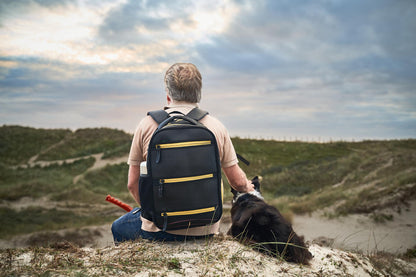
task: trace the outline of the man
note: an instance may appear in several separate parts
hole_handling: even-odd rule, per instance
[[[127,240],[133,240],[140,237],[147,239],[172,241],[176,240],[180,241],[186,238],[199,238],[218,233],[219,229],[219,222],[206,226],[164,232],[158,228],[153,222],[146,219],[141,216],[140,209],[137,208],[118,219],[113,223],[112,228],[113,236],[116,243]],[[196,107],[198,107],[201,97],[202,80],[201,75],[195,65],[188,63],[178,63],[171,66],[167,71],[165,76],[166,97],[168,106],[164,108],[168,113],[175,112],[186,114]],[[230,138],[226,129],[221,122],[209,115],[207,115],[199,121],[213,132],[217,141],[222,168],[231,186],[236,190],[240,192],[248,192],[254,190],[254,186],[247,178],[245,174],[238,165],[237,157]],[[149,115],[141,121],[136,129],[132,143],[128,161],[129,166],[128,181],[127,186],[131,194],[140,206],[139,192],[140,162],[147,160],[147,150],[151,138],[158,125]]]

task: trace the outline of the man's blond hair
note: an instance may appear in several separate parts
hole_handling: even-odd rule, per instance
[[[178,101],[182,101],[190,103],[199,103],[201,99],[202,79],[201,75],[199,71],[196,66],[190,63],[176,63],[169,68],[166,72],[164,81],[168,93],[173,100]]]

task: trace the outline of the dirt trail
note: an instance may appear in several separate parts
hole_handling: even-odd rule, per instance
[[[127,162],[128,156],[128,155],[111,159],[102,159],[104,153],[100,153],[98,154],[90,155],[90,157],[94,157],[95,158],[95,162],[92,167],[91,167],[83,173],[79,175],[74,177],[73,182],[74,184],[78,182],[85,174],[93,170],[99,169],[104,167],[108,165],[121,164],[119,163]]]
[[[325,244],[337,248],[351,250],[358,250],[364,253],[373,253],[377,251],[383,251],[395,254],[402,253],[416,245],[416,232],[414,231],[416,226],[416,200],[408,202],[410,205],[407,211],[403,211],[399,214],[393,211],[389,211],[390,214],[394,214],[393,220],[382,223],[376,223],[368,216],[355,214],[335,219],[329,219],[325,218],[318,213],[313,213],[312,216],[294,216],[294,220],[293,224],[295,231],[299,234],[304,235],[306,240],[320,242],[325,241]]]
[[[85,156],[60,160],[46,161],[37,161],[39,154],[34,156],[30,158],[27,164],[20,165],[15,167],[27,168],[28,167],[38,166],[45,167],[50,165],[55,164],[61,165],[65,163],[68,164],[73,163],[80,160],[87,159],[92,157],[95,159],[95,163],[83,173],[74,177],[73,182],[74,184],[78,182],[85,174],[93,170],[99,169],[109,165],[119,164],[120,163],[127,162],[128,155],[120,157],[105,159],[102,158],[105,153],[100,153],[96,154],[93,154]]]

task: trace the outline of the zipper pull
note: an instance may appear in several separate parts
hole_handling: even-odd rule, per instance
[[[158,190],[158,194],[159,198],[163,198],[164,182],[164,180],[162,179],[160,179],[159,184]]]
[[[165,232],[167,228],[168,221],[168,217],[166,212],[163,213],[164,221],[163,227],[162,231],[163,231]]]
[[[161,152],[160,147],[158,144],[156,147],[156,164],[159,164],[161,159]]]

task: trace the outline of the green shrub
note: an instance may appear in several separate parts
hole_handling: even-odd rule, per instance
[[[38,160],[57,160],[80,157],[94,154],[114,151],[118,149],[115,153],[119,154],[120,152],[125,150],[125,145],[130,143],[132,139],[130,135],[120,130],[117,130],[105,128],[97,128],[93,129],[80,129],[76,131],[69,136],[66,137],[64,142],[39,155]]]
[[[72,132],[70,130],[54,129],[37,129],[28,127],[14,126],[0,126],[0,164],[9,165],[16,165],[28,162],[30,158],[38,154],[61,141]]]
[[[0,166],[0,199],[11,200],[16,200],[24,196],[37,198],[43,196],[60,192],[73,185],[73,178],[82,173],[92,166],[95,160],[94,158],[85,159],[79,160],[69,164],[58,165],[57,163],[43,167],[38,166],[27,168],[10,169],[10,168]]]
[[[18,234],[30,233],[39,231],[48,230],[48,231],[66,228],[73,228],[96,224],[101,224],[114,218],[104,214],[84,215],[80,215],[70,210],[66,211],[54,209],[45,209],[41,207],[30,207],[19,211],[7,208],[0,208],[0,223],[2,227],[0,230],[0,236],[2,239]]]

